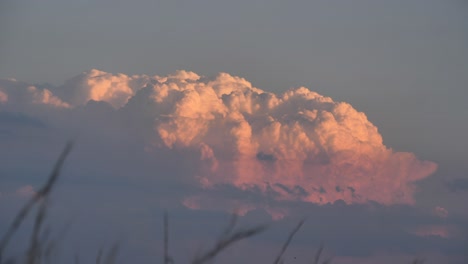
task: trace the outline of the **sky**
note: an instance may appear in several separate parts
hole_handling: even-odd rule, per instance
[[[326,256],[333,256],[334,263],[408,263],[415,257],[425,258],[428,263],[466,263],[468,244],[468,167],[467,163],[468,99],[468,3],[462,0],[364,1],[149,1],[111,1],[4,0],[0,4],[0,236],[18,209],[44,182],[65,143],[72,138],[76,144],[67,160],[58,185],[54,190],[49,220],[56,233],[69,224],[62,251],[63,259],[78,254],[84,259],[92,259],[100,247],[110,247],[117,241],[121,243],[120,261],[153,262],[162,258],[162,213],[167,208],[171,222],[171,251],[177,262],[189,261],[197,252],[210,247],[228,223],[232,212],[238,212],[241,227],[269,222],[268,231],[227,250],[216,263],[255,263],[272,261],[292,228],[303,217],[308,218],[285,255],[285,263],[306,263],[323,242]],[[27,222],[9,250],[11,255],[21,255],[31,223]]]

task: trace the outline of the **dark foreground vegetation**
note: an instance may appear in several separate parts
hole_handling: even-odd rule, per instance
[[[56,253],[56,241],[50,238],[50,230],[44,226],[44,222],[47,215],[49,197],[56,184],[58,178],[64,163],[73,146],[72,142],[69,142],[64,149],[58,159],[47,181],[26,203],[19,211],[14,218],[12,223],[1,238],[0,243],[0,264],[15,264],[19,263],[32,264],[47,264],[54,263],[52,256]],[[257,235],[265,231],[269,227],[265,224],[243,229],[236,228],[238,218],[237,214],[233,214],[228,224],[222,233],[216,241],[213,247],[196,255],[191,261],[192,264],[198,264],[213,263],[216,257],[229,247],[240,241]],[[29,243],[23,256],[17,257],[7,257],[5,254],[6,250],[15,234],[19,229],[24,221],[34,208],[36,208],[36,213],[33,217],[33,228],[30,235]],[[99,249],[95,259],[95,264],[112,264],[117,262],[119,248],[119,244],[115,244],[107,250]],[[303,225],[305,220],[301,220],[291,231],[273,261],[274,264],[280,264],[285,263],[283,256],[295,235]],[[169,224],[167,212],[164,212],[164,237],[162,263],[167,264],[175,263],[174,259],[169,253]],[[322,259],[323,246],[322,245],[308,263],[313,264],[331,264],[332,258]],[[79,256],[75,255],[70,261],[79,264],[80,262]],[[424,260],[416,259],[411,264],[423,264]]]

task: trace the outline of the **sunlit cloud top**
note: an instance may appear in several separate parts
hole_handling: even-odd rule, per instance
[[[191,161],[193,174],[185,175],[207,190],[227,185],[243,190],[255,190],[271,198],[279,200],[294,200],[322,204],[343,200],[347,203],[363,203],[374,201],[383,204],[414,204],[415,182],[429,176],[436,170],[436,164],[429,161],[421,161],[412,153],[398,152],[386,147],[378,130],[367,118],[365,114],[356,110],[349,103],[339,102],[303,87],[296,88],[279,95],[259,89],[243,78],[220,72],[215,78],[207,78],[192,72],[180,71],[164,76],[113,74],[91,69],[67,81],[60,87],[40,87],[12,80],[3,80],[0,84],[0,107],[6,110],[36,114],[44,109],[57,113],[74,111],[92,101],[102,101],[112,106],[112,114],[123,124],[131,124],[131,129],[140,131],[146,152],[184,152]],[[207,206],[200,197],[189,197],[183,202],[194,208]]]

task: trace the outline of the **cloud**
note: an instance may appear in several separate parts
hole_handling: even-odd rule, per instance
[[[413,231],[413,234],[424,237],[434,236],[444,238],[449,238],[457,235],[461,235],[460,230],[453,226],[441,225],[424,225],[417,228]]]
[[[260,194],[268,199],[326,204],[341,201],[349,204],[373,201],[383,204],[414,204],[415,182],[428,176],[438,168],[433,162],[419,160],[414,154],[395,151],[385,146],[377,128],[368,120],[365,114],[356,110],[348,103],[338,102],[303,87],[296,88],[279,95],[259,89],[243,78],[221,73],[214,78],[207,78],[188,71],[179,71],[166,76],[157,76],[112,74],[92,69],[75,77],[58,87],[40,87],[12,80],[0,81],[0,91],[6,95],[3,105],[9,110],[36,114],[38,105],[48,107],[48,112],[41,117],[55,120],[55,126],[79,127],[81,132],[111,138],[114,142],[127,141],[145,150],[149,157],[158,157],[158,165],[177,164],[185,172],[178,177],[207,191],[229,186],[246,192]],[[241,205],[238,200],[210,201],[210,197],[196,195],[183,197],[184,204],[192,208],[202,208],[216,204],[221,208],[227,208],[221,203],[247,211],[260,207],[259,203],[245,203]]]
[[[28,198],[34,195],[35,195],[36,191],[35,191],[33,186],[29,185],[25,185],[16,190],[16,194],[21,197],[26,198]]]
[[[366,115],[345,102],[338,102],[302,87],[278,95],[255,88],[247,80],[222,73],[213,79],[206,79],[190,72],[180,71],[168,77],[158,79],[137,92],[123,110],[133,115],[141,114],[151,120],[154,133],[151,138],[154,148],[198,152],[199,162],[197,176],[201,184],[207,188],[214,188],[218,185],[231,184],[244,190],[259,187],[265,194],[270,187],[277,193],[279,199],[300,200],[322,204],[343,200],[347,203],[362,203],[373,201],[385,204],[403,203],[413,204],[414,181],[425,178],[436,170],[436,164],[428,161],[419,161],[413,153],[396,152],[383,145],[381,136],[375,126],[367,120]],[[302,196],[289,191],[300,188]]]
[[[0,90],[0,103],[6,103],[8,100],[8,96],[4,91]]]
[[[52,92],[47,89],[39,89],[33,86],[29,86],[27,89],[30,93],[32,97],[32,102],[36,104],[42,104],[49,105],[61,108],[69,108],[70,106],[69,104],[64,102],[57,97],[52,94]]]
[[[57,94],[61,95],[62,98],[73,106],[84,105],[90,100],[107,102],[115,108],[119,108],[126,104],[129,98],[131,98],[137,90],[145,86],[148,82],[150,78],[146,75],[136,76],[128,76],[124,74],[113,74],[94,69],[92,70],[83,72],[83,73],[69,80],[62,86],[57,88]]]
[[[445,209],[445,208],[438,206],[436,207],[435,207],[433,211],[435,215],[436,215],[442,218],[447,218],[448,216],[448,210]]]
[[[13,79],[7,80],[0,80],[0,105],[11,110],[20,110],[33,112],[43,106],[51,108],[70,108],[69,104],[63,101],[52,93],[49,89],[41,88],[22,82],[17,81]]]

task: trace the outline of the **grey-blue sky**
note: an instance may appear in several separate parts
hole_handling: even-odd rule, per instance
[[[10,133],[0,136],[1,183],[0,190],[1,231],[9,223],[22,195],[30,189],[29,185],[39,187],[64,142],[72,135],[79,135],[76,147],[71,155],[54,198],[52,223],[56,226],[63,224],[63,220],[77,216],[70,246],[72,250],[77,248],[88,258],[92,257],[99,243],[124,237],[126,260],[137,254],[143,263],[159,257],[153,248],[161,248],[158,230],[162,208],[170,208],[176,230],[170,234],[177,243],[174,247],[183,252],[194,252],[194,244],[205,244],[208,236],[213,237],[215,224],[219,226],[220,217],[228,214],[220,211],[236,202],[243,208],[246,204],[258,209],[247,214],[242,221],[265,221],[267,212],[289,211],[283,225],[276,225],[271,234],[254,241],[255,250],[250,246],[240,247],[247,252],[256,251],[256,262],[265,261],[273,249],[279,247],[279,242],[296,217],[307,215],[312,218],[295,241],[291,257],[310,258],[310,247],[317,247],[321,238],[340,257],[363,257],[372,264],[372,253],[385,251],[393,256],[402,254],[430,256],[432,263],[449,263],[449,257],[464,258],[466,238],[466,211],[462,202],[467,192],[453,191],[452,184],[463,180],[435,184],[440,190],[432,191],[431,186],[422,188],[422,194],[431,196],[417,201],[415,205],[382,205],[372,202],[362,205],[347,205],[342,201],[320,206],[296,200],[286,201],[277,200],[284,192],[291,194],[291,190],[308,198],[319,189],[279,184],[273,184],[264,192],[258,187],[242,190],[229,183],[206,189],[199,186],[197,175],[210,172],[200,170],[200,155],[196,149],[168,148],[160,146],[155,128],[161,129],[158,119],[167,120],[175,115],[165,111],[192,99],[170,92],[177,101],[155,104],[157,94],[151,92],[176,84],[170,82],[153,87],[149,85],[137,92],[123,108],[117,110],[105,101],[76,101],[71,96],[70,102],[79,102],[73,109],[49,100],[37,101],[42,97],[28,95],[42,90],[21,82],[3,81],[0,91],[3,99],[0,109],[5,117],[0,122],[0,128]],[[377,193],[401,195],[405,188],[405,169],[408,163],[415,165],[407,156],[400,156],[402,163],[393,159],[391,167],[400,168],[386,176],[372,171],[361,176],[370,178]],[[109,87],[120,87],[119,78],[125,81],[125,77],[93,71],[97,76],[86,74],[52,90],[77,91],[86,91],[82,81],[116,77]],[[293,115],[293,106],[302,110],[310,104],[322,110],[324,106],[317,102],[297,100],[288,105],[268,114],[275,117]],[[230,145],[230,138],[215,121],[211,121],[212,126],[222,129],[215,134],[209,132],[210,137],[222,137],[213,144]],[[319,191],[325,197],[332,197],[342,189],[336,185]],[[24,229],[9,253],[14,254],[25,239]],[[368,155],[372,162],[371,166],[385,170],[386,166],[373,157],[377,155]],[[439,232],[450,237],[422,236],[418,232]],[[215,152],[221,163],[232,161],[221,151]],[[252,115],[252,127],[260,127],[259,115]],[[229,179],[229,167],[223,167],[220,177]],[[334,164],[338,155],[331,150],[328,164]],[[273,166],[280,160],[260,161],[265,167]],[[190,201],[199,202],[204,210],[193,210]],[[338,126],[319,137],[328,137],[327,133],[335,134],[342,129]],[[180,133],[197,131],[196,125],[191,122],[192,130],[182,129]],[[339,178],[344,176],[325,172],[322,176]],[[441,260],[434,261],[434,250],[443,255]],[[231,94],[244,94],[232,92],[222,100],[229,105]],[[224,74],[225,85],[236,87]],[[243,176],[254,175],[254,171],[242,170]],[[345,177],[355,178],[352,170],[346,172]],[[411,173],[417,174],[418,168],[412,166]],[[201,92],[209,91],[210,87],[202,86]],[[82,243],[91,237],[95,243]],[[356,131],[361,131],[363,124],[355,126]],[[404,180],[395,188],[391,187],[399,180]],[[357,183],[370,181],[359,177]],[[323,163],[319,154],[314,161]],[[237,168],[245,168],[245,164],[237,163]],[[349,188],[359,196],[359,189]],[[297,118],[294,123],[298,126],[302,121]],[[183,117],[184,122],[188,122],[185,110]],[[353,137],[353,131],[348,131],[347,136]],[[352,111],[344,115],[357,116]],[[191,109],[201,107],[191,104]],[[383,198],[376,195],[377,202]],[[340,117],[349,121],[350,117]],[[43,125],[30,125],[39,122]],[[360,164],[359,160],[350,162]]]
[[[468,146],[465,135],[468,130],[468,108],[465,101],[468,96],[468,4],[463,0],[445,1],[432,0],[396,1],[200,1],[113,1],[5,0],[0,3],[0,78],[12,77],[33,83],[51,82],[58,85],[82,71],[95,68],[110,72],[132,74],[165,74],[178,69],[185,69],[208,75],[223,71],[244,77],[260,88],[276,92],[302,85],[339,100],[348,102],[367,115],[372,122],[378,126],[386,144],[398,150],[415,152],[420,158],[433,160],[440,165],[438,173],[423,183],[423,190],[418,197],[418,203],[432,205],[439,203],[448,209],[461,211],[466,207],[458,201],[467,194],[450,193],[445,184],[455,178],[467,178],[468,166],[465,162]]]
[[[60,1],[56,0],[36,1],[21,0],[1,2],[0,78],[12,77],[34,83],[49,82],[58,84],[84,70],[97,68],[110,72],[165,74],[178,69],[189,69],[201,74],[212,75],[222,71],[244,77],[264,90],[279,91],[302,85],[339,100],[346,101],[367,114],[370,120],[379,127],[386,144],[399,150],[412,151],[425,158],[436,160],[446,160],[463,167],[468,143],[463,137],[468,129],[466,99],[468,95],[468,22],[466,16],[468,5],[463,1],[307,1],[148,1]]]
[[[446,145],[451,149],[442,156],[455,154],[452,158],[458,158],[468,146],[452,139],[461,138],[467,127],[459,121],[466,120],[467,109],[463,101],[467,97],[468,73],[468,5],[463,1],[287,1],[152,1],[146,0],[130,1],[29,1],[3,1],[1,5],[2,27],[0,77],[11,77],[35,83],[48,82],[57,84],[81,71],[96,68],[111,72],[162,74],[185,68],[208,76],[223,71],[244,77],[263,89],[279,91],[295,86],[303,85],[339,100],[347,101],[368,114],[371,120],[382,130],[389,145],[399,148],[422,148],[420,155],[426,155],[426,151],[442,151]],[[433,140],[434,136],[443,133],[452,140]]]

